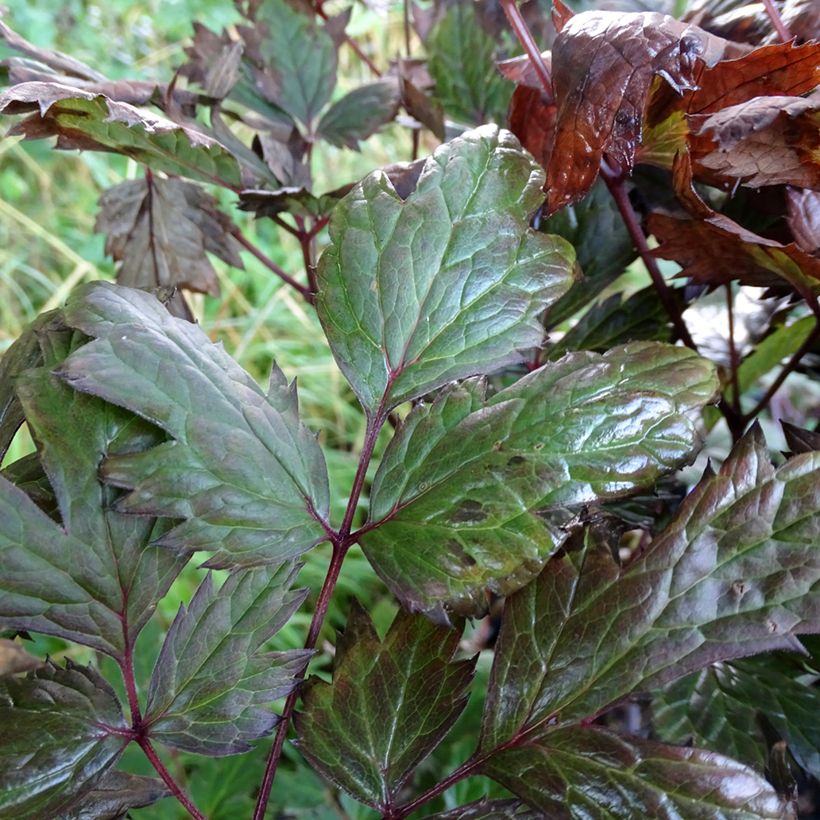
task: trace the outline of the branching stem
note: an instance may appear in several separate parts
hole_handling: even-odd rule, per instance
[[[136,740],[150,762],[171,793],[188,812],[194,820],[206,820],[205,815],[200,812],[178,784],[159,756],[147,737],[143,736]]]

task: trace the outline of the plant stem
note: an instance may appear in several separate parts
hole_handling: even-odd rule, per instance
[[[543,59],[541,52],[536,44],[531,32],[518,7],[517,0],[501,0],[501,5],[513,31],[529,58],[531,63],[548,98],[552,99],[553,93],[550,72]]]
[[[206,820],[205,815],[200,812],[190,799],[180,787],[164,764],[147,737],[142,736],[136,740],[160,777],[169,789],[171,793],[188,812],[194,820]]]
[[[762,0],[767,13],[774,28],[782,42],[785,43],[792,41],[793,37],[783,21],[779,11],[772,0]]]
[[[820,337],[820,319],[812,332],[784,366],[778,376],[752,410],[742,416],[744,425],[755,418],[768,404],[771,399],[787,378],[796,368],[803,357]]]
[[[242,247],[249,252],[270,270],[280,277],[284,282],[295,289],[313,306],[315,300],[313,292],[296,280],[246,238],[238,228],[230,233]]]
[[[421,806],[438,796],[458,782],[472,775],[485,760],[489,756],[485,754],[480,756],[473,756],[441,781],[410,802],[384,813],[384,819],[389,820],[400,820],[413,812]]]
[[[350,547],[356,540],[356,534],[351,535],[352,526],[361,493],[364,487],[366,475],[380,431],[388,416],[384,399],[374,415],[368,417],[364,441],[343,521],[339,530],[330,534],[333,551],[331,560],[311,621],[304,647],[311,650],[316,646],[345,557]],[[283,749],[289,725],[299,696],[298,683],[304,676],[303,672],[295,687],[286,700],[266,766],[252,820],[264,820],[271,789]]]
[[[309,288],[312,294],[316,293],[318,289],[314,260],[313,245],[315,235],[314,226],[306,230],[304,219],[298,215],[296,218],[298,229],[298,238],[301,250],[306,277],[308,281]]]
[[[735,338],[735,330],[733,297],[731,283],[725,285],[726,300],[728,319],[728,329],[729,335],[728,340],[730,360],[731,378],[731,382],[733,394],[732,399],[732,406],[734,410],[738,415],[742,414],[740,399],[739,368],[740,363]]]
[[[343,36],[346,43],[369,69],[376,78],[383,76],[381,72],[378,68],[362,49],[358,42],[345,32]],[[317,3],[316,8],[317,13],[323,20],[328,21],[328,16],[323,7],[323,3]]]

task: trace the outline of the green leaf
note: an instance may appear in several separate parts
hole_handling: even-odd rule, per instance
[[[72,805],[70,811],[61,815],[61,820],[118,820],[127,816],[131,809],[147,807],[168,796],[169,792],[166,786],[156,778],[128,774],[124,772],[112,771],[105,775],[91,791],[87,792],[79,803]]]
[[[788,325],[783,325],[757,344],[751,354],[743,361],[738,369],[738,378],[741,396],[745,394],[760,379],[797,351],[811,334],[817,323],[815,316],[806,316]],[[726,399],[731,402],[735,393],[731,384],[727,386]]]
[[[166,637],[152,677],[143,724],[149,736],[173,747],[200,754],[223,755],[249,751],[251,741],[268,734],[279,720],[267,706],[290,693],[307,664],[312,651],[262,652],[262,647],[289,619],[304,600],[308,590],[289,591],[299,567],[289,563],[274,570],[268,567],[232,573],[217,592],[210,572],[196,592],[187,610],[182,605]]]
[[[656,687],[712,663],[774,649],[799,647],[795,634],[820,630],[820,453],[800,454],[775,471],[758,427],[737,444],[717,475],[708,472],[683,503],[674,519],[640,557],[621,568],[607,546],[598,544],[589,530],[584,544],[550,560],[539,578],[507,600],[486,707],[481,748],[492,749],[522,730],[560,716],[561,720],[588,718],[635,691]]]
[[[17,378],[17,393],[38,448],[38,457],[56,499],[59,523],[44,513],[34,501],[46,502],[47,496],[30,498],[5,477],[0,478],[0,621],[4,627],[33,630],[79,642],[118,658],[135,639],[185,562],[171,552],[148,544],[163,531],[152,518],[125,516],[111,509],[116,493],[98,480],[99,465],[106,453],[138,450],[158,442],[159,432],[138,418],[89,396],[77,395],[49,372],[83,341],[75,332],[53,328],[39,336],[45,367],[26,371]],[[36,470],[28,470],[35,490],[41,489]],[[29,468],[36,468],[34,460],[28,459]],[[14,475],[17,464],[6,475]]]
[[[598,180],[587,195],[581,202],[568,206],[541,223],[540,229],[546,233],[561,236],[572,244],[575,249],[578,264],[584,275],[573,286],[547,313],[545,321],[548,328],[556,327],[590,302],[621,275],[637,255],[628,232],[608,190],[602,181]]]
[[[114,691],[91,667],[76,666],[69,661],[65,670],[50,663],[23,679],[7,678],[0,682],[0,816],[10,818],[41,818],[63,816],[63,812],[93,787],[120,756],[129,739],[125,732],[127,727]]]
[[[415,190],[402,201],[384,172],[378,171],[364,179],[334,210],[330,225],[331,244],[319,263],[318,312],[336,359],[368,412],[383,411],[451,381],[490,371],[523,359],[526,350],[541,343],[540,313],[569,287],[572,280],[572,250],[562,240],[534,232],[528,228],[529,217],[542,200],[543,173],[510,133],[487,125],[441,146],[425,165]]]
[[[426,43],[429,72],[435,84],[435,96],[447,113],[459,122],[474,125],[490,122],[505,123],[507,110],[514,86],[500,74],[496,67],[496,40],[482,29],[471,2],[456,2],[451,5],[431,33]]]
[[[0,112],[7,114],[36,112],[13,127],[10,133],[34,139],[58,136],[57,148],[68,149],[110,151],[127,156],[158,171],[236,188],[242,187],[242,175],[236,158],[214,139],[192,126],[182,126],[152,112],[95,93],[46,82],[29,82],[16,85],[0,95]]]
[[[761,718],[787,742],[790,751],[799,764],[816,778],[820,773],[820,727],[816,718],[820,711],[820,692],[815,685],[820,670],[810,668],[800,656],[791,657],[774,654],[726,663],[716,664],[672,684],[653,695],[653,725],[661,739],[672,742],[693,742],[699,746],[723,751],[744,762],[763,770],[767,760],[767,750],[759,728]]]
[[[309,132],[313,131],[314,120],[330,98],[336,83],[337,48],[326,28],[320,25],[314,16],[301,13],[284,0],[265,0],[256,10],[255,17],[262,27],[259,50],[266,72],[270,77],[270,83],[266,88],[272,102],[302,123]]]
[[[571,726],[551,730],[521,746],[496,753],[482,767],[483,771],[509,788],[528,804],[552,818],[610,817],[615,818],[682,818],[707,817],[711,820],[779,820],[791,816],[786,806],[762,776],[732,759],[698,749],[673,747],[637,738],[627,738],[603,729]]]
[[[400,611],[384,640],[380,640],[368,616],[358,608],[338,642],[332,685],[314,678],[304,695],[304,711],[296,719],[300,751],[327,778],[363,802],[382,810],[395,805],[400,790],[417,765],[441,742],[466,705],[476,659],[454,661],[461,632],[434,625],[426,619]]]
[[[400,98],[396,78],[388,78],[360,86],[347,94],[332,105],[322,117],[317,129],[317,136],[336,146],[359,150],[359,142],[368,138],[393,119],[398,111]]]
[[[579,320],[548,352],[549,359],[556,359],[568,352],[575,350],[590,350],[603,352],[617,344],[635,340],[649,340],[670,341],[669,318],[653,286],[637,292],[624,300],[623,293],[616,293],[590,308]]]
[[[148,451],[111,458],[102,466],[105,481],[133,490],[116,505],[123,511],[187,519],[157,542],[185,554],[199,549],[216,551],[206,565],[215,568],[275,563],[300,555],[324,539],[329,496],[325,459],[313,435],[299,422],[295,389],[287,385],[281,372],[274,369],[268,394],[197,326],[174,317],[150,294],[105,283],[96,283],[76,291],[66,307],[66,321],[98,339],[78,351],[62,366],[61,375],[70,385],[138,413],[166,430],[174,439]]]
[[[536,370],[487,400],[481,382],[470,382],[447,389],[431,404],[419,406],[412,412],[387,449],[372,485],[370,518],[359,541],[375,569],[407,607],[446,617],[443,609],[466,615],[480,613],[486,606],[485,588],[501,595],[510,594],[532,579],[567,535],[560,527],[573,514],[566,510],[602,498],[619,497],[688,462],[697,450],[696,411],[713,397],[718,385],[712,365],[688,350],[663,344],[635,343],[604,354],[576,353]]]

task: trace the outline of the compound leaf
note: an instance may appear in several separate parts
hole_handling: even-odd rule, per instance
[[[16,85],[0,95],[0,112],[8,114],[36,112],[15,125],[9,133],[20,134],[29,140],[57,136],[57,148],[108,151],[123,154],[158,171],[236,188],[242,187],[242,173],[237,159],[216,140],[191,126],[182,126],[152,112],[92,92],[48,82],[29,82]]]
[[[384,640],[380,640],[367,614],[357,608],[337,646],[332,684],[314,679],[304,695],[304,711],[296,719],[300,750],[324,776],[367,804],[383,809],[395,804],[400,789],[417,765],[441,742],[466,705],[476,659],[455,661],[461,632],[432,624],[429,620],[400,611]]]
[[[135,490],[118,501],[119,510],[187,519],[157,542],[185,554],[195,550],[215,550],[208,567],[246,566],[279,562],[301,554],[325,538],[324,520],[329,506],[327,470],[319,444],[298,418],[295,390],[287,385],[281,372],[275,369],[268,394],[195,324],[172,317],[153,295],[105,283],[95,283],[76,292],[66,307],[66,320],[96,339],[65,361],[60,374],[70,385],[138,413],[166,430],[175,439],[145,452],[119,456],[104,463],[102,476],[113,485]]]
[[[268,567],[234,572],[217,591],[209,573],[193,597],[187,611],[182,605],[167,635],[151,680],[143,724],[151,737],[176,748],[200,754],[223,755],[248,751],[251,741],[269,733],[279,719],[267,706],[292,691],[312,652],[304,650],[281,652],[261,652],[262,647],[289,619],[304,600],[307,590],[291,591],[290,587],[300,567],[287,563],[273,571]]]
[[[317,136],[339,147],[344,146],[354,150],[359,150],[359,142],[373,135],[384,125],[394,118],[398,110],[400,98],[397,80],[393,78],[362,85],[347,94],[332,105],[323,115],[317,128]]]
[[[550,560],[539,577],[507,601],[484,717],[482,748],[495,748],[523,728],[541,724],[558,715],[563,720],[592,716],[634,691],[658,686],[709,664],[769,650],[797,647],[795,634],[820,630],[820,597],[816,592],[820,578],[820,452],[795,456],[775,471],[762,436],[757,426],[738,443],[717,474],[708,473],[682,504],[674,519],[643,554],[621,568],[608,547],[597,541],[588,529],[584,545]]]
[[[370,518],[359,541],[372,565],[406,606],[443,615],[442,608],[466,615],[482,612],[486,605],[485,588],[503,596],[521,587],[535,576],[566,535],[558,526],[571,517],[567,510],[600,498],[614,498],[653,481],[662,473],[688,462],[697,448],[695,417],[700,407],[711,400],[717,387],[713,366],[690,351],[662,344],[637,343],[612,350],[606,354],[574,353],[539,369],[486,400],[483,383],[471,381],[442,392],[432,404],[419,406],[409,416],[386,451],[372,486]]]
[[[91,667],[76,666],[69,661],[66,668],[59,668],[50,662],[24,679],[5,678],[0,685],[0,816],[20,818],[59,817],[95,785],[118,759],[129,739],[123,732],[127,727],[114,691]]]
[[[537,233],[528,228],[529,215],[540,205],[543,173],[510,133],[486,125],[440,147],[426,162],[415,190],[403,201],[383,171],[365,177],[335,209],[330,224],[331,245],[320,258],[317,308],[336,360],[369,413],[383,411],[456,379],[487,372],[522,359],[527,349],[538,345],[543,334],[537,318],[572,282],[573,251],[563,240]]]
[[[572,726],[548,731],[522,746],[494,754],[481,769],[546,816],[560,820],[585,817],[652,817],[657,818],[708,817],[712,820],[781,820],[790,816],[785,805],[764,778],[742,764],[720,755],[692,748],[679,748],[636,738],[627,738],[603,729]]]
[[[18,629],[29,629],[76,641],[117,657],[133,642],[185,562],[179,557],[149,543],[163,531],[152,518],[126,516],[110,508],[117,492],[100,484],[97,471],[105,454],[138,450],[159,442],[159,432],[133,415],[93,397],[76,394],[49,371],[85,340],[76,333],[52,326],[38,335],[44,367],[25,371],[16,379],[16,391],[38,449],[39,464],[28,458],[25,469],[10,468],[7,472],[35,491],[31,498],[5,477],[0,477],[0,557],[4,566],[0,580],[0,625]],[[37,507],[35,500],[48,501],[42,485],[46,477],[56,500],[57,522]]]

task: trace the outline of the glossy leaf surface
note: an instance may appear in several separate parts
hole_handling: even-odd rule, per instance
[[[785,805],[764,778],[750,769],[726,757],[697,749],[673,747],[636,738],[626,738],[604,729],[576,727],[553,729],[521,747],[495,753],[483,767],[485,772],[509,788],[530,805],[556,820],[592,817],[649,817],[667,820],[683,817],[708,817],[712,820],[782,820],[790,815]]]
[[[150,294],[99,282],[77,292],[66,308],[66,320],[96,339],[65,362],[60,374],[72,387],[95,394],[138,413],[166,430],[175,439],[146,452],[109,459],[102,469],[107,482],[134,490],[117,503],[121,510],[188,519],[161,538],[160,543],[182,553],[206,549],[216,551],[207,564],[212,567],[243,566],[278,562],[305,552],[326,536],[319,518],[328,514],[328,486],[324,458],[314,437],[298,420],[295,389],[287,385],[281,372],[274,369],[268,394],[197,326],[174,317]]]
[[[112,689],[93,669],[74,665],[70,663],[64,670],[51,663],[24,679],[6,678],[0,683],[0,814],[4,817],[57,817],[94,786],[119,757],[128,739],[112,732],[125,730],[126,726],[119,703]]]
[[[274,571],[267,567],[232,573],[217,591],[210,573],[201,584],[187,609],[182,605],[166,637],[150,683],[144,724],[151,737],[176,748],[200,754],[217,755],[233,754],[250,750],[250,742],[269,733],[279,719],[267,706],[290,692],[312,653],[308,651],[263,652],[262,647],[288,620],[305,598],[307,590],[289,590],[299,568],[286,564]]]
[[[48,499],[39,495],[38,465],[30,462],[31,478],[35,483],[32,499],[6,478],[0,478],[0,594],[0,625],[36,631],[73,640],[116,657],[132,642],[185,562],[168,551],[149,544],[163,532],[152,518],[126,516],[111,509],[116,493],[99,482],[98,469],[105,454],[123,451],[132,452],[157,443],[160,435],[142,420],[95,398],[74,393],[50,373],[81,340],[76,333],[52,329],[39,337],[46,367],[27,371],[17,379],[17,392],[39,450],[39,461],[50,486],[41,489],[53,492],[60,524],[35,504]],[[24,470],[16,473],[26,481]]]
[[[538,315],[570,286],[573,252],[562,240],[529,230],[528,219],[541,201],[542,173],[510,133],[487,125],[440,147],[427,161],[414,191],[402,201],[383,171],[369,175],[335,208],[330,226],[331,246],[323,253],[318,272],[320,290],[316,306],[337,361],[368,412],[387,409],[456,379],[491,371],[522,359],[525,351],[541,342]]]
[[[566,510],[595,500],[620,496],[689,461],[696,447],[696,410],[711,400],[717,386],[712,366],[689,351],[665,345],[638,343],[609,351],[605,356],[577,352],[535,371],[486,400],[481,382],[468,382],[443,392],[435,401],[412,412],[385,453],[372,487],[370,520],[360,541],[368,558],[396,595],[410,608],[441,613],[442,607],[463,615],[481,612],[486,605],[485,588],[506,595],[527,583],[566,536],[557,525],[571,517]]]
[[[460,631],[434,625],[424,618],[399,612],[384,640],[380,640],[366,613],[357,610],[337,644],[332,685],[315,679],[304,694],[304,707],[296,722],[300,750],[324,776],[367,804],[381,809],[395,804],[400,789],[417,765],[440,743],[466,705],[475,660],[452,660],[459,643]]]
[[[118,820],[128,815],[129,810],[150,806],[169,795],[167,787],[157,778],[133,775],[117,771],[110,771],[77,803],[73,804],[70,810],[61,816],[66,820]]]
[[[820,575],[820,453],[798,455],[775,471],[758,427],[742,439],[717,474],[707,473],[671,522],[643,554],[622,568],[616,563],[608,546],[599,544],[588,530],[586,544],[550,561],[539,577],[507,601],[486,708],[482,747],[490,749],[506,741],[524,726],[533,726],[558,716],[563,720],[592,716],[634,691],[660,685],[709,664],[777,648],[795,648],[795,635],[820,629],[820,599],[816,591]]]
[[[320,137],[334,145],[345,146],[354,150],[359,150],[359,142],[367,139],[395,117],[399,104],[398,84],[395,80],[387,79],[359,86],[329,107],[318,124],[317,132]]]

